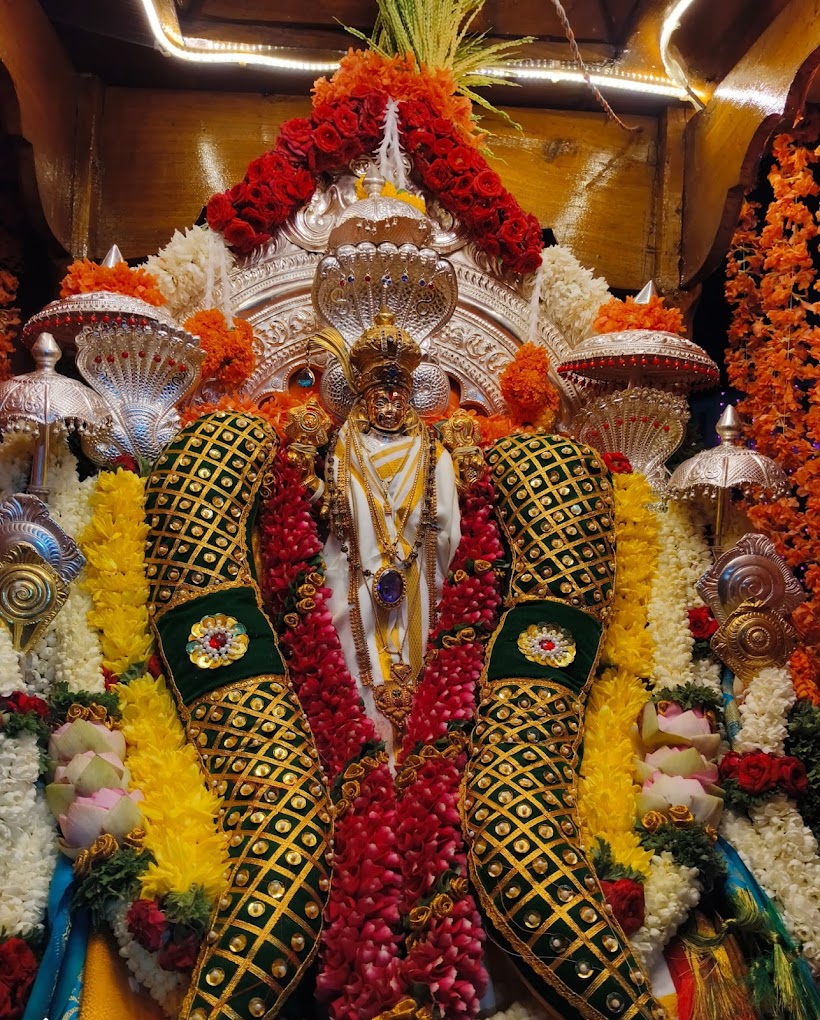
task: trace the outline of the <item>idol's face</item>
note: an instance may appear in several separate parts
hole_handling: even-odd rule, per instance
[[[367,392],[365,398],[368,419],[373,426],[382,431],[389,432],[395,432],[401,429],[408,409],[410,396],[409,392],[405,389],[380,386],[373,386]]]

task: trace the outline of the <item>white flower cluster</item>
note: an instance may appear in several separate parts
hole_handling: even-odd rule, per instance
[[[67,683],[70,691],[104,692],[105,686],[102,671],[102,653],[97,631],[88,624],[87,615],[92,607],[90,595],[81,587],[85,574],[84,569],[71,585],[67,601],[52,624],[57,650],[53,680]],[[78,482],[76,459],[64,445],[49,476],[52,489],[50,511],[62,528],[77,541],[90,522],[92,515],[90,499],[95,483],[93,478]]]
[[[11,739],[0,734],[0,858],[3,868],[3,880],[0,884],[0,932],[15,935],[42,931],[50,882],[57,855],[52,817],[36,785],[39,769],[39,748],[34,735],[26,734]]]
[[[157,255],[149,257],[143,267],[157,278],[159,290],[167,300],[166,310],[175,319],[181,323],[197,311],[215,305],[214,291],[218,289],[223,295],[223,303],[229,292],[228,274],[233,265],[233,257],[224,244],[221,236],[204,227],[191,226],[182,233],[177,230],[170,241]]]
[[[57,637],[54,622],[38,639],[30,651],[20,655],[20,665],[23,679],[22,688],[27,694],[47,698],[56,677],[58,657]]]
[[[711,564],[711,555],[703,534],[703,521],[691,505],[670,500],[667,511],[658,514],[660,551],[648,607],[648,627],[654,644],[653,685],[657,687],[674,687],[690,682],[720,690],[720,665],[711,658],[692,660],[694,641],[689,626],[688,609],[703,605],[695,584]]]
[[[34,443],[34,439],[30,434],[7,432],[0,442],[0,500],[4,500],[17,493],[23,492],[28,484]]]
[[[0,624],[0,697],[8,696],[14,692],[25,689],[19,666],[18,653],[14,650],[10,631],[5,624]]]
[[[805,826],[795,805],[784,794],[778,794],[759,806],[750,808],[751,821],[727,811],[723,818],[721,833],[735,848],[769,897],[777,903],[788,931],[802,947],[803,953],[815,975],[820,974],[820,861],[817,842],[811,831]]]
[[[540,279],[535,285],[540,287],[540,297],[541,315],[557,328],[570,346],[574,347],[591,334],[593,321],[601,305],[611,298],[606,280],[601,277],[595,277],[591,271],[583,267],[568,248],[559,245],[546,248],[542,254],[542,264],[538,272]]]
[[[676,863],[669,851],[654,855],[650,863],[650,874],[644,886],[645,902],[645,917],[643,926],[629,939],[631,947],[646,971],[651,971],[663,949],[699,901],[701,892],[697,869],[684,866]]]
[[[187,976],[163,969],[157,962],[157,954],[148,951],[133,938],[127,927],[126,918],[129,904],[124,904],[110,914],[109,921],[120,949],[120,955],[125,961],[139,986],[143,987],[160,1006],[168,1017],[177,1017],[181,1006],[181,1002],[188,985]]]
[[[766,667],[755,676],[746,689],[743,701],[739,708],[742,727],[733,745],[734,750],[741,752],[758,750],[777,755],[783,755],[787,731],[787,721],[789,712],[796,699],[788,669],[783,667]]]
[[[521,1002],[516,1002],[504,1010],[502,1010],[491,1015],[487,1020],[546,1020],[545,1015],[542,1011]]]

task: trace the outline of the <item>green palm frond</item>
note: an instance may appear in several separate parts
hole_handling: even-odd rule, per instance
[[[388,57],[412,53],[418,63],[433,69],[447,69],[452,73],[457,91],[479,106],[499,116],[509,124],[519,128],[511,118],[473,90],[491,85],[513,85],[517,84],[504,77],[481,73],[485,69],[503,68],[505,59],[515,50],[534,41],[533,36],[487,43],[487,33],[469,35],[469,29],[484,5],[485,0],[377,0],[378,14],[371,36],[346,26],[346,30],[383,56]]]

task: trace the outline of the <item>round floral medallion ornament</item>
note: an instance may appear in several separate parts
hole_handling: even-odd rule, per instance
[[[189,658],[200,669],[212,669],[227,665],[243,657],[248,649],[249,640],[245,626],[232,617],[221,614],[206,616],[192,627],[186,648]]]
[[[554,624],[531,624],[519,635],[517,643],[520,651],[528,661],[554,667],[567,667],[576,657],[576,645],[573,637],[569,630]]]

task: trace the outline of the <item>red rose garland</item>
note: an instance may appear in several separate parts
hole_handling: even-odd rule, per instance
[[[758,796],[772,792],[779,788],[792,798],[806,792],[808,785],[806,768],[803,762],[793,756],[776,756],[760,750],[741,754],[731,751],[724,755],[719,764],[720,782],[736,784],[740,793]]]
[[[420,680],[399,760],[398,847],[402,862],[402,912],[408,919],[411,930],[403,972],[408,987],[418,982],[428,988],[434,1004],[448,1020],[473,1020],[488,979],[482,961],[485,935],[481,918],[467,884],[466,852],[459,810],[460,784],[468,762],[463,727],[474,718],[476,692],[485,654],[484,641],[496,626],[501,603],[500,582],[493,566],[503,558],[503,548],[492,510],[492,489],[487,480],[476,485],[462,500],[462,536],[442,597],[438,623],[429,640],[428,662]]]
[[[19,1020],[23,1015],[28,997],[35,978],[38,965],[37,959],[26,941],[18,937],[12,937],[0,943],[0,1020]]]
[[[346,100],[316,105],[310,118],[295,118],[282,124],[274,149],[250,163],[243,180],[225,192],[214,195],[207,205],[207,220],[211,229],[222,232],[227,245],[244,256],[268,241],[313,194],[320,173],[345,170],[352,159],[373,152],[380,144],[388,94],[357,86]],[[533,215],[525,213],[480,153],[464,140],[455,124],[438,116],[433,106],[425,100],[408,100],[398,104],[402,145],[413,156],[415,177],[467,228],[476,247],[499,260],[505,269],[521,274],[535,271],[539,267],[542,241],[540,224]]]
[[[493,565],[504,555],[486,482],[462,501],[462,538],[440,608],[439,624],[430,639],[431,653],[420,684],[402,753],[401,797],[396,807],[396,786],[384,759],[372,751],[376,731],[363,709],[328,611],[319,538],[299,472],[282,454],[277,464],[277,487],[262,512],[264,586],[274,613],[286,624],[281,638],[292,679],[311,725],[336,798],[337,816],[334,839],[334,880],[327,909],[317,993],[330,1004],[332,1017],[349,1019],[372,1016],[396,1004],[412,985],[423,984],[443,1015],[454,1020],[473,1020],[487,980],[482,964],[483,927],[474,900],[467,892],[465,852],[458,808],[459,790],[467,756],[459,725],[472,720],[486,637],[494,628],[502,598]],[[402,914],[411,930],[405,958],[400,959]],[[448,722],[457,726],[448,739]]]
[[[263,585],[274,612],[285,621],[280,640],[293,683],[309,721],[331,787],[341,779],[341,799],[337,801],[334,834],[334,869],[337,877],[332,884],[325,917],[317,995],[328,1004],[333,1020],[361,1020],[395,1004],[401,996],[398,981],[400,863],[395,848],[395,789],[385,757],[367,756],[368,747],[378,742],[375,728],[364,712],[353,678],[346,668],[340,644],[326,603],[331,592],[322,585],[321,544],[300,473],[282,451],[278,460],[275,491],[262,510]]]

